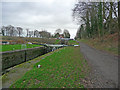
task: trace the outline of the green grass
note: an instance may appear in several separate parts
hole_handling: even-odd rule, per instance
[[[79,45],[77,41],[73,40],[69,40],[68,43],[68,45]]]
[[[25,49],[26,48],[24,47],[29,48],[40,47],[40,45],[27,44],[26,45],[26,46],[23,45],[23,46],[20,44],[16,44],[14,45],[0,45],[2,48],[1,52],[2,50],[2,52],[6,51],[10,51],[17,50]]]
[[[10,86],[10,88],[70,88],[74,87],[78,88],[82,88],[84,87],[81,80],[86,76],[89,71],[89,69],[86,61],[80,52],[80,47],[67,47],[53,53],[52,55],[48,56],[47,57],[43,59],[39,62],[34,65],[33,69],[29,70],[31,71],[26,72],[26,74],[21,78]],[[43,66],[41,68],[37,68],[38,63],[39,64]]]
[[[2,86],[5,87],[7,86],[8,87],[14,82],[19,79],[23,76],[24,76],[25,73],[33,68],[34,64],[38,62],[44,58],[54,53],[55,51],[51,52],[50,52],[46,54],[45,54],[34,59],[26,62],[24,63],[22,63],[13,67],[14,68],[10,69],[10,71],[1,76],[2,78]],[[59,48],[57,51],[60,50]]]
[[[74,40],[69,40],[68,43],[68,45],[79,45],[78,42],[77,42]],[[61,40],[57,39],[55,42],[55,44],[60,44]]]
[[[60,44],[60,40],[58,38],[55,42],[55,44]]]

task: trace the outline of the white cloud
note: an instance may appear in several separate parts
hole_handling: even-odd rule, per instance
[[[9,25],[20,26],[26,28],[30,28],[31,30],[38,29],[38,30],[45,29],[50,32],[53,33],[54,33],[56,29],[61,28],[62,30],[64,29],[68,29],[73,39],[74,35],[75,36],[78,26],[79,25],[75,25],[72,20],[72,8],[74,7],[75,1],[76,0],[39,0],[39,2],[33,2],[27,1],[27,2],[20,0],[16,1],[18,2],[3,2],[2,5],[2,17],[3,21],[2,24],[5,25]]]

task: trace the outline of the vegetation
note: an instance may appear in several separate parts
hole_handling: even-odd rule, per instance
[[[11,25],[7,25],[9,26],[2,26],[0,30],[1,30],[2,34],[2,36],[19,36],[19,37],[23,36],[23,32],[25,35],[25,31],[27,32],[26,35],[27,33],[26,37],[36,37],[39,38],[37,37],[41,38],[39,37],[44,38],[50,38],[51,37],[51,33],[50,33],[45,30],[40,31],[36,30],[32,31],[28,29],[24,30],[22,27],[15,27]]]
[[[32,37],[36,38],[34,37],[39,38],[48,38],[46,39],[51,38],[59,38],[60,37],[60,33],[63,31],[61,29],[57,29],[54,34],[53,36],[50,32],[47,32],[47,30],[40,30],[42,31],[38,30],[29,30],[28,28],[24,30],[22,27],[15,27],[11,25],[7,25],[9,26],[2,26],[0,29],[1,34],[0,32],[0,34],[3,36],[9,36],[16,37],[14,36],[19,37]],[[64,31],[62,35],[64,36],[62,37],[69,38],[70,38],[70,34],[68,30],[66,29],[64,29]]]
[[[81,41],[87,43],[87,44],[96,48],[102,50],[113,53],[117,55],[118,53],[118,30],[119,32],[118,23],[118,18],[119,20],[118,13],[118,7],[119,3],[117,2],[82,2],[78,1],[78,2],[75,6],[73,10],[73,18],[79,22],[77,23],[80,23],[82,19],[82,23],[83,22],[78,29],[77,33],[75,38],[78,39],[82,39],[78,41]]]
[[[93,38],[93,39],[97,37],[100,37],[98,38],[103,39],[103,36],[107,34],[111,34],[118,33],[119,29],[118,28],[118,3],[116,2],[82,2],[78,1],[78,2],[75,6],[73,10],[73,18],[79,22],[77,23],[81,23],[81,19],[83,24],[81,24],[77,32],[76,37],[77,38]]]
[[[97,49],[108,52],[108,53],[112,53],[113,54],[118,55],[118,34],[116,33],[112,35],[107,36],[109,35],[104,36],[103,39],[105,40],[100,40],[99,38],[93,39],[79,39],[78,41],[84,42],[85,43]]]
[[[86,61],[80,52],[80,47],[66,47],[68,48],[64,48],[43,59],[39,62],[34,65],[33,69],[29,71],[20,79],[10,86],[10,88],[70,88],[74,87],[78,88],[78,87],[82,88],[84,87],[81,82],[81,81],[87,74],[88,71],[89,73],[89,69]],[[37,67],[39,64],[43,66],[41,68],[37,68]]]
[[[78,45],[78,42],[74,40],[69,40],[68,43],[68,45]]]
[[[34,59],[20,64],[15,66],[8,72],[1,76],[0,78],[2,78],[2,83],[3,87],[7,87],[6,86],[8,87],[14,82],[21,78],[23,76],[24,76],[25,73],[33,68],[34,64],[38,62],[44,58],[54,53],[54,51],[52,52],[48,52],[50,53],[45,54]],[[55,51],[61,50],[59,49]]]
[[[55,32],[53,37],[58,38],[60,37],[63,38],[64,37],[65,38],[70,38],[70,34],[68,30],[66,29],[65,28],[62,34],[59,34],[63,31],[61,29],[57,29]],[[61,36],[62,36],[62,37],[61,37]]]
[[[28,44],[22,44],[24,45],[20,44],[14,44],[16,45],[0,45],[1,46],[2,46],[2,51],[1,49],[2,52],[7,51],[19,50],[23,49],[28,48],[40,47],[41,45]]]
[[[60,44],[60,40],[58,39],[56,39],[55,44]]]
[[[56,39],[52,38],[44,38],[30,37],[15,37],[11,36],[13,37],[9,36],[2,36],[2,40],[9,41],[18,42],[15,44],[20,44],[24,43],[22,44],[29,42],[38,43],[39,44],[43,43],[50,44],[55,44],[56,43]]]
[[[68,30],[65,29],[63,33],[65,39],[66,38],[70,38],[70,34]]]

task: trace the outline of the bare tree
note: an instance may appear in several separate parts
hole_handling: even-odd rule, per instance
[[[97,37],[99,36],[102,40],[101,36],[102,38],[104,34],[109,32],[111,34],[117,32],[118,32],[118,20],[117,22],[118,16],[118,6],[116,2],[82,2],[79,0],[78,1],[77,5],[76,3],[74,8],[73,11],[73,19],[78,22],[76,23],[80,25],[82,20],[82,24],[85,24],[85,32],[83,33],[87,33],[83,35],[86,35],[86,38],[95,38],[97,35]]]
[[[29,35],[29,29],[27,27],[26,32],[27,30],[27,36],[26,37],[30,36]]]
[[[6,29],[5,26],[2,26],[1,30],[2,36],[5,36]]]
[[[55,32],[55,34],[59,33],[59,34],[63,31],[61,29],[57,29]]]
[[[118,11],[118,15],[119,13],[118,17],[118,21],[119,31],[120,29],[120,0],[118,3],[118,8],[119,6]],[[119,34],[120,36],[120,31]]]
[[[38,30],[34,30],[34,37],[39,37],[40,35],[39,36],[39,31]]]
[[[57,38],[61,35],[59,34],[63,31],[61,29],[57,29],[54,34],[54,37]]]
[[[16,32],[15,34],[15,27],[11,25],[7,25],[9,26],[6,26],[6,32],[7,36],[15,36]]]
[[[50,38],[51,37],[51,33],[48,32],[44,30],[45,31],[40,31],[39,33],[42,38]]]
[[[33,31],[29,31],[28,35],[30,36],[28,37],[33,37],[34,36],[34,32]]]
[[[68,30],[64,29],[64,30],[63,34],[65,38],[70,38],[70,34]]]
[[[19,27],[17,27],[17,29],[19,37],[21,36],[23,32],[23,28]]]

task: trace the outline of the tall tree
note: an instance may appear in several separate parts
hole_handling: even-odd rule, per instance
[[[29,35],[29,29],[27,27],[26,31],[27,33],[26,37],[30,36]]]
[[[76,38],[80,38],[80,40],[83,36],[84,38],[84,24],[81,24],[77,31],[76,36]]]
[[[5,32],[6,30],[5,26],[2,26],[1,30],[2,36],[5,36]]]
[[[33,31],[29,31],[28,33],[29,37],[33,37],[34,35]]]
[[[57,29],[54,34],[54,37],[57,38],[61,35],[59,34],[63,31],[61,29]]]
[[[70,34],[68,30],[64,29],[64,30],[63,34],[65,38],[70,38]]]
[[[118,17],[118,21],[119,25],[118,23],[119,29],[120,30],[120,0],[118,3],[118,15],[119,13]],[[120,36],[120,31],[119,33]]]
[[[55,32],[55,34],[58,33],[60,34],[62,31],[61,29],[57,29]]]
[[[17,27],[17,29],[19,37],[21,36],[23,32],[23,28],[19,27]]]
[[[6,32],[7,36],[15,36],[16,32],[15,34],[15,27],[11,25],[7,25],[9,26],[6,26]]]
[[[102,2],[99,2],[98,13],[98,28],[99,36],[102,37],[103,35],[103,23],[102,10]]]
[[[118,15],[117,9],[118,11],[118,6],[116,2],[82,2],[79,0],[78,1],[77,5],[76,3],[75,6],[73,10],[73,16],[72,14],[74,21],[77,21],[77,24],[81,24],[81,21],[84,25],[85,23],[85,29],[84,33],[81,33],[87,36],[85,37],[91,38],[95,38],[96,36],[103,37],[103,35],[107,33],[112,33],[110,34],[117,32],[118,30],[118,23],[117,19],[118,17],[117,13]],[[79,33],[78,31],[77,33]]]
[[[60,34],[59,33],[55,33],[54,37],[57,38],[59,38]]]
[[[39,33],[42,38],[50,38],[51,37],[51,33],[44,30],[45,31],[40,31]]]
[[[40,35],[39,36],[39,31],[38,30],[34,30],[34,37],[39,37]]]

